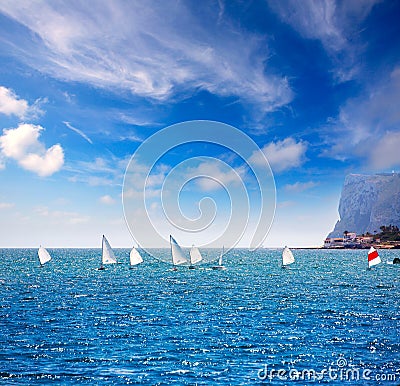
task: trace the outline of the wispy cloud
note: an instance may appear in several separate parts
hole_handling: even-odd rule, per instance
[[[199,88],[221,96],[238,96],[241,100],[257,105],[259,110],[266,112],[276,109],[290,102],[293,95],[287,79],[275,73],[269,73],[265,65],[268,57],[267,44],[257,35],[245,31],[228,19],[218,4],[205,9],[206,15],[200,16],[190,9],[190,3],[175,2],[171,13],[171,3],[147,2],[145,8],[141,2],[127,2],[121,1],[88,3],[76,2],[61,3],[45,2],[38,3],[26,1],[23,6],[12,1],[3,1],[0,5],[0,11],[25,26],[39,38],[34,41],[27,35],[26,41],[15,48],[29,65],[54,77],[74,81],[81,81],[100,87],[116,90],[125,90],[139,96],[163,101],[171,97],[176,98]],[[32,43],[37,45],[36,50],[41,55],[32,55]]]
[[[307,149],[307,144],[302,141],[297,141],[290,137],[288,137],[281,141],[271,142],[263,147],[260,151],[254,152],[250,158],[250,161],[262,165],[266,162],[264,156],[266,157],[274,173],[275,172],[281,172],[301,166],[306,160],[305,154]]]
[[[115,204],[115,199],[114,199],[109,195],[104,195],[99,198],[99,202],[106,205],[111,205]]]
[[[60,170],[64,163],[64,154],[63,149],[58,143],[47,149],[43,143],[39,141],[40,134],[44,129],[43,127],[30,124],[21,124],[16,128],[3,130],[3,134],[0,138],[0,150],[4,156],[16,160],[21,167],[37,174],[42,177],[49,176]]]
[[[140,137],[132,133],[132,134],[125,135],[121,135],[119,138],[120,141],[124,141],[137,142],[143,142],[143,139]]]
[[[66,166],[66,170],[71,174],[68,178],[70,182],[87,184],[90,186],[120,186],[123,180],[126,167],[129,161],[129,158],[119,158],[111,155],[109,158],[103,157],[98,157],[91,161],[78,161],[70,165]]]
[[[303,182],[305,183],[297,182],[293,184],[288,184],[284,186],[284,189],[289,192],[298,193],[308,190],[317,186],[319,184],[312,181],[308,181],[310,182]]]
[[[0,210],[13,208],[14,207],[14,203],[2,202],[0,202]]]
[[[333,60],[336,75],[339,80],[343,81],[348,80],[354,77],[358,70],[357,65],[357,57],[363,48],[361,44],[356,42],[361,23],[368,15],[375,4],[380,2],[380,0],[341,1],[331,0],[305,0],[301,1],[291,0],[279,0],[281,1],[268,0],[269,5],[285,23],[289,24],[294,29],[305,38],[319,40],[326,51]]]
[[[45,206],[41,206],[34,209],[35,214],[46,218],[53,223],[60,224],[60,223],[73,225],[76,224],[85,223],[89,221],[90,217],[76,212],[62,211],[56,210],[52,210]]]
[[[150,126],[158,126],[159,124],[145,117],[141,117],[137,115],[129,114],[121,112],[117,112],[117,119],[118,119],[125,123],[130,125],[143,127]],[[144,116],[144,112],[139,115]],[[149,114],[149,112],[146,113]]]
[[[371,166],[376,170],[386,169],[400,166],[400,155],[399,151],[400,147],[400,132],[392,132],[386,132],[371,148],[369,156]]]
[[[288,201],[278,201],[277,206],[277,207],[282,209],[285,208],[291,207],[295,205],[295,202],[293,201],[286,200]]]
[[[84,133],[80,130],[74,127],[68,122],[64,121],[63,123],[71,130],[77,133],[78,134],[88,142],[91,144],[93,144],[92,140]]]
[[[400,112],[397,101],[400,100],[400,68],[396,67],[388,76],[379,79],[372,84],[366,87],[365,91],[360,96],[347,100],[340,109],[339,116],[331,120],[324,129],[323,135],[326,147],[322,155],[341,160],[353,160],[358,158],[364,161],[365,165],[376,169],[382,169],[400,166],[400,153],[396,150],[399,143],[398,129],[400,124]]]

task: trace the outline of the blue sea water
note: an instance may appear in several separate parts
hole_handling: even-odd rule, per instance
[[[226,270],[216,271],[205,265],[193,271],[181,266],[178,271],[172,271],[171,266],[144,254],[145,263],[130,270],[128,264],[129,250],[115,249],[116,255],[123,264],[109,266],[103,271],[98,271],[101,250],[95,249],[49,249],[53,259],[42,268],[38,268],[37,249],[1,249],[0,254],[0,384],[9,384],[95,384],[202,385],[297,384],[400,385],[400,266],[385,264],[400,255],[400,251],[381,251],[383,263],[370,271],[366,271],[366,251],[295,250],[296,263],[286,270],[280,267],[281,250],[231,250],[225,257]],[[166,257],[170,250],[156,250],[153,254]]]

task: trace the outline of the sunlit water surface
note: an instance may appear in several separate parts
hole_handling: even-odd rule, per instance
[[[366,271],[366,251],[294,250],[296,263],[286,270],[280,267],[281,250],[232,250],[225,257],[226,270],[211,270],[212,263],[190,271],[186,266],[172,272],[171,266],[144,254],[145,263],[130,270],[128,264],[129,250],[115,249],[121,263],[99,271],[100,249],[49,249],[54,259],[42,268],[38,268],[37,251],[32,249],[2,249],[0,253],[0,384],[27,384],[49,383],[70,385],[81,384],[139,384],[242,385],[266,383],[288,384],[295,371],[314,370],[318,375],[298,380],[296,384],[329,384],[389,385],[400,384],[400,266],[385,264],[400,255],[400,251],[381,251],[383,263],[370,271]],[[344,379],[347,369],[369,371],[365,379]],[[154,250],[156,256],[167,256],[170,250]],[[282,369],[286,371],[279,378],[276,372]],[[219,251],[206,251],[217,256]]]

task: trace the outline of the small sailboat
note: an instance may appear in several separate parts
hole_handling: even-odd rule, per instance
[[[143,262],[143,259],[135,247],[134,246],[130,252],[130,269],[133,269],[134,266],[139,264]]]
[[[218,260],[218,264],[217,266],[213,266],[212,269],[217,270],[223,270],[227,268],[224,266],[223,265],[222,258],[223,260],[224,250],[224,246]]]
[[[51,260],[51,257],[49,253],[44,247],[40,246],[38,250],[38,254],[40,265],[40,267],[43,267],[43,265]]]
[[[170,235],[170,244],[171,248],[172,262],[174,266],[174,270],[177,270],[176,266],[179,265],[187,263],[188,261],[185,257],[181,248],[174,238]]]
[[[371,269],[371,267],[381,263],[381,260],[379,256],[378,252],[372,245],[368,252],[368,269]]]
[[[195,267],[194,265],[202,260],[202,257],[200,252],[198,248],[193,245],[190,251],[190,264],[189,269],[195,269]]]
[[[282,254],[282,268],[285,268],[286,266],[291,264],[295,262],[295,259],[293,254],[290,249],[286,246],[284,247]]]
[[[116,264],[117,262],[116,258],[112,249],[108,241],[104,235],[103,234],[102,243],[102,261],[101,266],[97,269],[101,270],[105,269],[104,265],[107,264]]]

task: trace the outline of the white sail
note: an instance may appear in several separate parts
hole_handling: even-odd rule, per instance
[[[171,235],[170,237],[170,241],[172,257],[172,261],[174,265],[178,265],[183,264],[188,262],[186,258],[184,256],[183,252],[181,248],[176,241]]]
[[[282,253],[282,265],[285,266],[294,263],[295,260],[293,254],[290,249],[286,246],[285,247]]]
[[[224,253],[224,248],[223,246],[222,252],[220,254],[218,261],[218,265],[212,267],[212,269],[217,270],[223,270],[226,268],[223,265],[223,260],[222,262]]]
[[[130,265],[133,266],[139,264],[143,262],[143,260],[139,253],[135,247],[133,247],[130,253]]]
[[[51,259],[51,257],[47,250],[44,247],[40,246],[38,250],[38,255],[41,266],[42,265],[50,261]]]
[[[220,255],[219,254],[218,265],[222,267],[222,257],[224,256],[224,252],[225,248],[223,247],[222,246],[222,251]]]
[[[191,264],[195,264],[201,261],[202,259],[201,253],[200,252],[198,248],[193,245],[190,251],[190,262]]]
[[[102,247],[102,264],[116,264],[117,262],[116,258],[112,249],[108,241],[104,235],[103,234]]]

